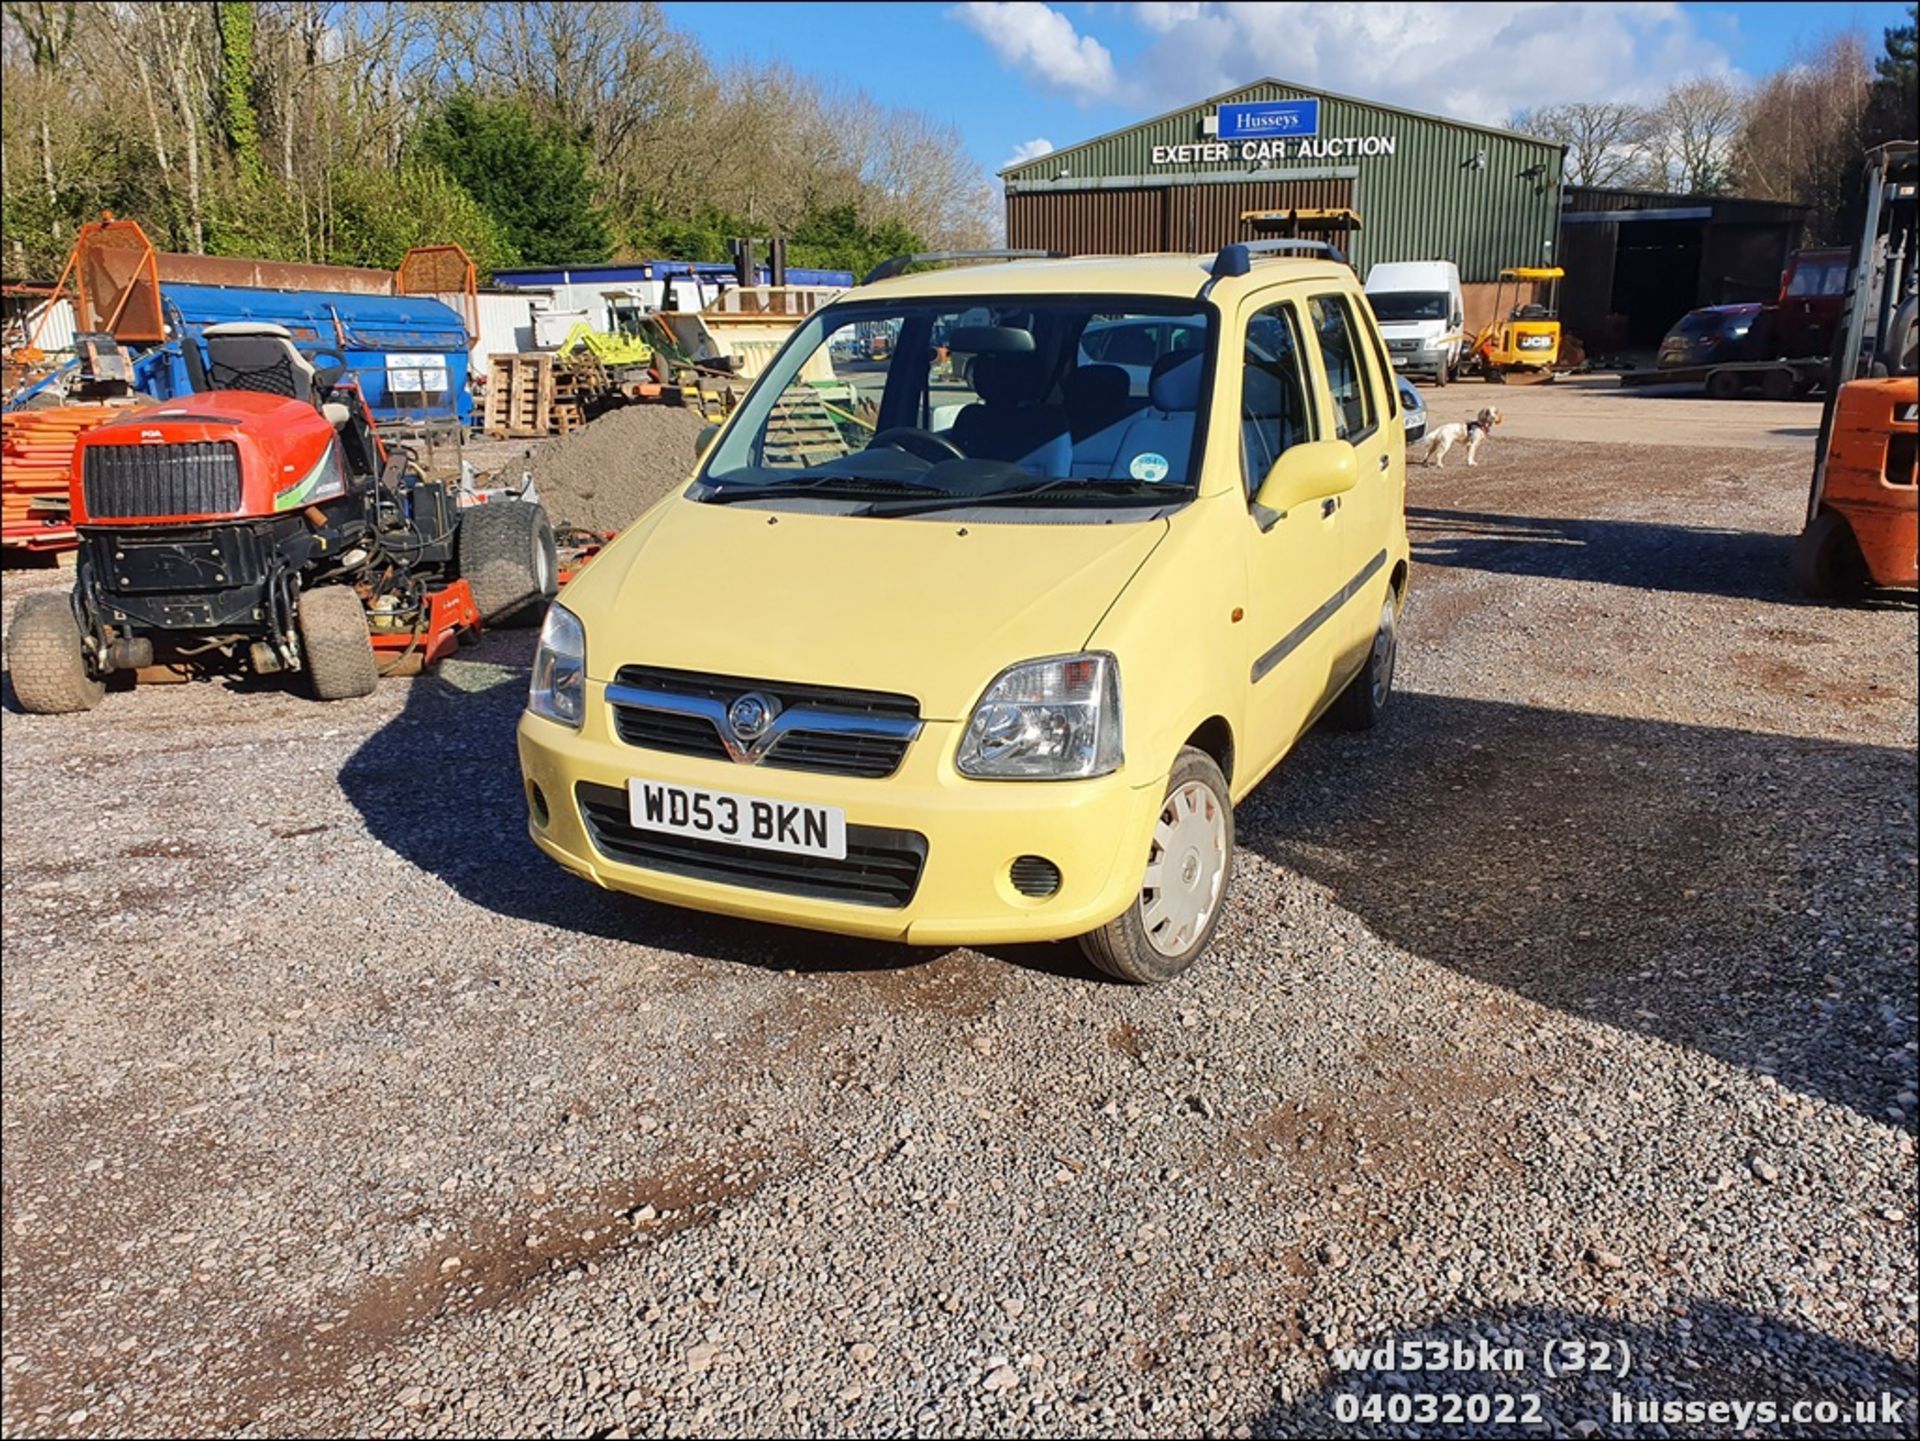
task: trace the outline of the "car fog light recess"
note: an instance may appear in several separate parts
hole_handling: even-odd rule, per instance
[[[1092,652],[1024,662],[1006,669],[989,685],[972,714],[955,762],[962,774],[983,779],[1070,779],[1104,775],[1118,768],[1123,760],[1120,687],[1117,660],[1107,652]]]
[[[1010,879],[1015,889],[1025,896],[1042,900],[1056,893],[1061,885],[1061,872],[1053,862],[1041,856],[1024,855],[1011,862]]]

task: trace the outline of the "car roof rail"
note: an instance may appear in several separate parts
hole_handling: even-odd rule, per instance
[[[1053,259],[1066,258],[1066,252],[1052,249],[1020,248],[940,251],[896,255],[881,262],[864,277],[860,284],[870,284],[901,274],[910,266],[1024,259]]]
[[[1221,247],[1210,268],[1214,279],[1242,276],[1250,272],[1253,259],[1257,256],[1288,254],[1309,254],[1323,256],[1339,264],[1351,265],[1344,253],[1329,242],[1295,238],[1278,238],[1247,242],[1234,242]]]

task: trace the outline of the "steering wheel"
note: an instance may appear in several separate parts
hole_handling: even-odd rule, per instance
[[[868,449],[884,446],[902,450],[935,464],[948,460],[966,459],[965,453],[949,440],[928,430],[910,426],[896,426],[877,432],[869,443]]]

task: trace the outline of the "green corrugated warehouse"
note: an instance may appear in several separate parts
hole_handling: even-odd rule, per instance
[[[1383,260],[1451,259],[1468,286],[1493,282],[1503,266],[1555,264],[1564,146],[1515,133],[1355,100],[1269,78],[1121,130],[1004,169],[1008,245],[1050,248],[1076,253],[1205,252],[1228,242],[1274,233],[1242,218],[1247,212],[1354,211],[1360,230],[1337,235],[1320,228],[1326,222],[1302,215],[1297,233],[1332,238],[1362,271]]]

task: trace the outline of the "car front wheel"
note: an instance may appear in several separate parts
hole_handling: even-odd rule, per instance
[[[1184,974],[1205,949],[1217,925],[1229,891],[1233,861],[1234,821],[1226,779],[1212,758],[1194,747],[1182,748],[1171,773],[1151,840],[1140,892],[1126,911],[1102,928],[1081,938],[1082,949],[1096,967],[1117,979],[1138,984],[1160,984]]]

